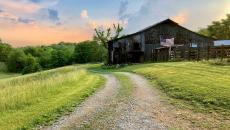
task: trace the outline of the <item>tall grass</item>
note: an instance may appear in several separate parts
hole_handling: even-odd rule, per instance
[[[153,82],[157,83],[160,88],[170,96],[177,99],[181,99],[190,103],[196,106],[203,106],[206,108],[225,110],[230,111],[230,66],[223,66],[213,65],[205,63],[199,62],[172,62],[170,63],[158,63],[138,65],[129,66],[120,70],[130,71],[141,74],[148,78]]]
[[[0,130],[21,129],[30,129],[40,124],[44,124],[53,120],[62,114],[71,110],[73,106],[75,106],[78,104],[91,94],[104,83],[104,78],[94,74],[88,72],[84,69],[78,69],[78,67],[71,66],[62,68],[34,74],[22,76],[14,78],[0,80]]]

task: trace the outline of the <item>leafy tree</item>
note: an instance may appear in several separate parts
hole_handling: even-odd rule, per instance
[[[26,55],[30,55],[29,54],[35,57],[40,57],[41,56],[41,52],[42,54],[43,52],[41,47],[34,47],[28,46],[30,47],[24,47],[23,50]]]
[[[25,60],[25,66],[22,71],[23,74],[26,74],[36,72],[42,69],[41,68],[41,67],[38,62],[36,58],[31,55],[27,55],[26,59]]]
[[[6,62],[8,57],[10,53],[13,49],[12,48],[9,44],[7,44],[0,42],[0,62]]]
[[[39,63],[42,68],[52,68],[53,63],[52,62],[52,56],[54,49],[51,47],[41,47],[41,48],[40,52],[41,50],[40,55],[38,58]]]
[[[15,49],[15,50],[11,52],[8,59],[6,63],[7,63],[8,70],[11,72],[20,72],[24,69],[26,60],[26,56],[24,52],[20,49]]]
[[[108,48],[107,42],[111,40],[116,39],[120,37],[121,37],[121,32],[123,31],[123,27],[119,24],[115,25],[117,24],[113,24],[113,28],[109,28],[105,29],[103,28],[99,28],[95,29],[95,31],[94,40],[98,41],[106,48]]]
[[[74,46],[72,45],[59,44],[57,45],[52,46],[54,50],[52,52],[52,63],[53,67],[60,67],[65,65],[69,65],[73,62],[74,50]]]
[[[76,45],[75,50],[75,62],[77,63],[81,63],[96,62],[100,62],[104,61],[106,56],[104,55],[108,55],[106,53],[107,49],[104,48],[104,46],[99,44],[95,41],[86,41],[81,43],[80,43]]]
[[[219,20],[221,21],[217,21],[211,22],[213,23],[206,28],[200,29],[199,32],[201,34],[211,37],[218,39],[230,39],[230,14],[227,14],[227,18],[225,19]]]
[[[7,61],[7,66],[10,72],[18,72],[18,73],[22,72],[23,74],[35,72],[44,69],[59,67],[72,64],[73,63],[80,63],[97,62],[101,62],[105,60],[107,55],[107,50],[102,44],[98,44],[98,42],[96,41],[87,41],[77,44],[69,43],[65,43],[63,42],[55,45],[45,46],[32,47],[16,48],[12,50],[6,61]]]

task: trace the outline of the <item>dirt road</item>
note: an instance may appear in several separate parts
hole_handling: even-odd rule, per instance
[[[121,86],[119,82],[114,76],[110,75],[105,75],[107,82],[104,88],[98,92],[93,95],[81,105],[71,114],[68,116],[63,117],[51,126],[42,129],[47,130],[72,129],[110,129],[133,130],[154,130],[168,129],[164,124],[160,123],[158,119],[154,115],[154,109],[161,109],[155,107],[158,107],[160,102],[159,96],[149,85],[147,81],[142,77],[134,74],[128,73],[119,73],[129,78],[131,83],[132,91],[131,95],[127,96],[123,95],[122,97],[119,93],[122,86]]]
[[[192,111],[188,109],[181,109],[173,105],[166,99],[162,99],[162,96],[165,97],[163,93],[159,92],[159,90],[149,85],[148,81],[141,76],[135,74],[124,72],[117,73],[103,75],[108,79],[106,85],[100,90],[90,97],[84,102],[79,106],[78,106],[74,112],[67,116],[62,117],[52,125],[50,126],[39,128],[45,130],[154,130],[177,129],[186,129],[193,130],[208,129],[213,129],[221,127],[222,123],[227,124],[229,120],[224,119],[220,119],[213,114],[206,114]],[[223,129],[228,129],[228,127],[223,127]]]
[[[100,112],[106,105],[117,93],[117,91],[119,84],[116,78],[112,75],[103,75],[106,77],[107,81],[105,87],[90,97],[84,102],[79,106],[76,109],[73,113],[67,116],[65,116],[61,118],[51,126],[40,128],[43,130],[54,130],[67,129],[67,127],[68,127],[74,124],[74,125],[79,126],[84,122],[86,122],[92,118],[94,114]]]

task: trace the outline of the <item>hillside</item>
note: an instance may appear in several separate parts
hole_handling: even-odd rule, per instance
[[[9,78],[1,79],[0,82],[0,130],[23,129],[30,129],[38,125],[48,123],[53,120],[65,113],[72,110],[75,106],[83,101],[83,100],[94,92],[101,86],[104,84],[104,78],[98,75],[91,73],[84,69],[84,66],[70,66],[42,72],[32,74],[28,75],[20,76],[13,78]]]
[[[55,69],[27,75],[17,75],[17,77],[6,78],[0,79],[0,130],[10,129],[32,129],[42,125],[41,129],[60,129],[58,128],[83,129],[139,129],[143,128],[159,129],[163,128],[167,129],[229,129],[230,101],[230,72],[229,74],[230,66],[226,65],[216,65],[205,62],[170,62],[166,63],[154,63],[130,65],[118,68],[110,67],[103,67],[99,64],[90,64],[70,66]],[[2,71],[5,76],[8,73]],[[97,90],[103,85],[103,89]],[[104,75],[106,79],[100,76]]]

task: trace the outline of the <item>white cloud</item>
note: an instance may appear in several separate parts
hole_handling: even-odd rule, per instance
[[[82,10],[81,14],[80,14],[82,19],[86,19],[89,18],[88,13],[88,11],[86,10]]]
[[[127,20],[123,20],[109,19],[104,18],[100,19],[93,19],[88,15],[88,11],[86,10],[82,10],[81,14],[80,14],[82,19],[84,19],[88,28],[92,29],[99,28],[99,27],[102,28],[108,28],[113,26],[113,24],[118,24],[118,23],[122,25],[123,26],[127,25],[128,21]]]
[[[113,27],[114,24],[119,24],[123,27],[126,27],[128,23],[129,22],[124,20],[109,19],[103,19],[101,20],[89,20],[87,24],[88,24],[88,25],[91,29],[100,28],[109,28]]]

